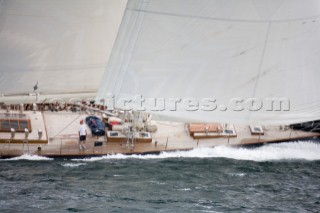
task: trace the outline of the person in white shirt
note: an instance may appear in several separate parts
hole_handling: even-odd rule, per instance
[[[85,146],[86,136],[87,134],[86,127],[83,120],[80,121],[79,136],[79,144],[80,150],[84,150],[86,148]]]

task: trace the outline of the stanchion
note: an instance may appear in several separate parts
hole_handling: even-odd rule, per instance
[[[60,139],[60,156],[62,153],[62,139]]]
[[[165,150],[167,150],[168,141],[168,137],[167,136],[166,147],[165,145]]]

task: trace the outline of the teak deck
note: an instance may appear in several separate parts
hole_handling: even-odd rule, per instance
[[[40,156],[70,158],[97,156],[112,154],[137,154],[158,153],[164,151],[168,151],[189,150],[198,147],[213,147],[221,145],[228,145],[233,146],[272,143],[297,140],[308,138],[319,137],[320,133],[314,133],[288,129],[279,128],[279,126],[263,126],[264,134],[253,135],[249,126],[237,125],[228,125],[228,129],[233,129],[233,132],[225,132],[222,125],[222,132],[199,132],[191,137],[189,131],[188,124],[176,122],[157,121],[158,132],[151,133],[152,138],[137,138],[134,144],[127,143],[124,135],[118,139],[111,138],[110,135],[105,137],[94,137],[90,135],[90,129],[86,128],[88,133],[86,144],[86,150],[83,151],[79,149],[78,136],[79,121],[85,118],[88,114],[62,111],[60,112],[39,112],[25,111],[30,117],[33,130],[29,135],[28,142],[26,142],[24,133],[16,133],[15,137],[12,141],[10,132],[0,132],[0,157],[5,158],[19,156],[27,153]],[[44,130],[41,139],[38,135],[38,129]],[[207,134],[219,134],[212,138]]]

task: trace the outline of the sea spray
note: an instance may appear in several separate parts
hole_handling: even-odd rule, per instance
[[[27,154],[23,154],[23,155],[16,157],[5,159],[2,160],[5,161],[21,161],[25,160],[32,161],[49,161],[54,159],[52,158],[45,157],[43,156],[33,155]]]
[[[88,162],[104,160],[109,159],[128,159],[132,158],[137,159],[154,159],[177,158],[229,158],[239,160],[261,161],[280,160],[320,160],[320,144],[316,142],[308,141],[298,141],[296,142],[287,142],[275,144],[268,144],[263,146],[252,148],[239,147],[223,146],[219,146],[211,148],[207,147],[196,148],[189,151],[185,151],[163,152],[157,155],[153,154],[147,155],[125,155],[121,154],[109,155],[100,157],[96,157],[81,159],[73,159],[76,161],[84,161]]]

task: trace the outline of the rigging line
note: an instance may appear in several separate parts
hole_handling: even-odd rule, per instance
[[[268,23],[266,35],[264,43],[261,57],[259,65],[257,77],[255,83],[253,90],[253,96],[251,97],[255,97],[256,92],[258,83],[259,81],[262,69],[262,67],[264,60],[266,51],[269,38],[270,31],[271,25],[271,23]]]
[[[139,9],[128,9],[133,11],[144,12],[150,14],[162,15],[178,17],[190,18],[201,19],[217,21],[233,22],[246,23],[277,23],[294,22],[308,20],[312,19],[316,19],[320,17],[320,15],[313,16],[300,18],[287,19],[279,20],[254,20],[236,19],[220,18],[205,16],[192,15],[182,14],[173,13],[156,11],[146,11]]]
[[[254,98],[256,94],[257,86],[260,78],[262,67],[264,60],[266,49],[266,48],[268,41],[270,32],[271,24],[269,21],[267,28],[267,30],[264,43],[263,46],[262,53],[259,65],[257,77],[254,85],[253,90],[252,98]],[[252,119],[251,118],[252,113],[248,113],[251,111],[248,111],[247,115],[247,119],[248,121]]]

